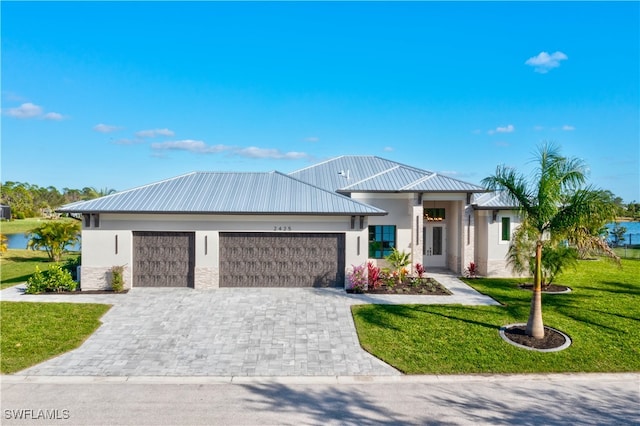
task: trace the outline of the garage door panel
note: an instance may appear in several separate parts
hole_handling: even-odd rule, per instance
[[[344,234],[274,233],[220,233],[220,287],[319,287],[342,286],[344,281]]]
[[[134,251],[133,286],[138,287],[193,287],[194,278],[195,234],[184,232],[134,232]]]

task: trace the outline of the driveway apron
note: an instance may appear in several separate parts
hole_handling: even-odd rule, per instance
[[[66,376],[329,376],[400,375],[397,370],[366,352],[360,346],[350,310],[350,305],[366,303],[448,303],[495,304],[494,300],[480,295],[459,281],[452,286],[460,286],[453,296],[421,296],[403,300],[391,298],[348,295],[340,289],[278,289],[274,288],[197,290],[181,288],[134,288],[126,295],[21,296],[16,288],[2,291],[2,300],[70,301],[75,302],[110,303],[114,305],[102,318],[103,325],[77,349],[17,373],[23,375]],[[441,276],[438,281],[447,281],[447,276]]]

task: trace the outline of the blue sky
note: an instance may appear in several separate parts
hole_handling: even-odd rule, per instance
[[[556,141],[565,155],[583,158],[590,167],[590,183],[615,193],[626,201],[640,200],[640,3],[404,2],[223,3],[117,2],[20,3],[2,2],[2,130],[2,181],[20,181],[43,186],[112,188],[122,190],[193,171],[214,170],[289,172],[337,155],[360,154],[375,155],[475,183],[494,172],[497,164],[507,164],[526,172],[532,168],[531,158],[542,141]]]

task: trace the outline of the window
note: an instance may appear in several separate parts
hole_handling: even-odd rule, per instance
[[[501,221],[502,225],[501,234],[501,240],[504,241],[510,241],[511,236],[510,221],[510,217],[502,217]]]
[[[91,226],[90,217],[92,217],[88,214],[83,214],[84,227],[87,228],[88,228]]]
[[[99,214],[92,214],[94,227],[99,228],[100,226],[100,218]]]
[[[443,208],[425,208],[424,211],[424,219],[428,221],[441,221],[445,220],[445,209]]]
[[[380,259],[390,254],[395,246],[396,236],[396,226],[392,225],[373,225],[369,227],[369,257],[372,258]]]

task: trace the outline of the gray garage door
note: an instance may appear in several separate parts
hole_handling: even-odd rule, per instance
[[[344,234],[280,233],[220,233],[220,287],[319,287],[342,286],[344,282],[345,257],[344,244]]]
[[[133,287],[193,287],[194,278],[195,234],[187,232],[133,232],[133,239],[134,248],[133,259],[134,264],[133,273]]]

